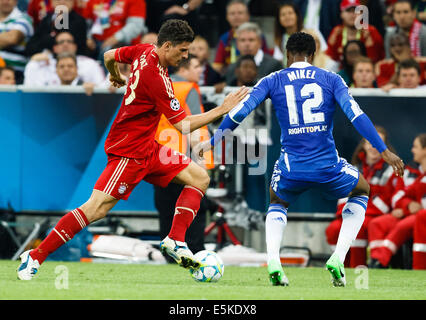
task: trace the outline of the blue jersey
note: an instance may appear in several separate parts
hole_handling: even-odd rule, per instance
[[[296,62],[286,69],[271,74],[261,79],[246,98],[228,114],[228,118],[237,125],[255,108],[267,98],[271,98],[281,130],[281,143],[282,147],[279,165],[289,179],[316,181],[323,181],[342,169],[332,133],[333,129],[333,119],[336,108],[336,102],[362,135],[367,138],[381,153],[386,148],[370,121],[350,94],[347,85],[339,75],[311,65],[305,62]],[[223,125],[220,129],[226,129]]]

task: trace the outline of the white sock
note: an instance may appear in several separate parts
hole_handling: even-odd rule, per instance
[[[356,238],[361,227],[364,221],[366,208],[367,208],[368,196],[356,196],[354,197],[350,197],[347,202],[342,211],[342,217],[343,221],[341,227],[338,239],[334,253],[338,256],[341,262],[343,263],[352,243]]]
[[[268,209],[265,223],[266,241],[268,261],[275,260],[280,261],[280,251],[283,232],[287,223],[287,211],[284,206],[277,204],[271,204]]]

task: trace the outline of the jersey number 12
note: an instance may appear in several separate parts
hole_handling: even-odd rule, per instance
[[[307,98],[302,105],[302,109],[303,121],[305,125],[310,124],[323,122],[325,121],[325,117],[323,112],[315,112],[314,114],[315,109],[319,109],[323,103],[323,95],[322,88],[316,83],[310,83],[304,85],[300,91],[301,98]],[[295,126],[299,126],[299,116],[297,108],[295,92],[293,85],[286,85],[285,88],[286,97],[289,115],[289,119],[290,125]]]

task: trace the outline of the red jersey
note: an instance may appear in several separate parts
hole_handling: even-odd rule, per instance
[[[139,45],[118,48],[115,52],[115,61],[123,63],[131,64],[131,72],[125,94],[119,111],[113,123],[105,143],[105,153],[131,158],[142,159],[151,154],[159,121],[162,113],[172,125],[182,120],[187,116],[185,112],[174,95],[173,87],[166,68],[162,67],[159,63],[159,58],[155,50],[155,46],[148,44],[137,44]]]
[[[84,10],[84,17],[93,20],[92,34],[94,38],[101,41],[105,40],[113,35],[125,26],[127,18],[131,17],[146,18],[146,5],[145,0],[89,0]]]

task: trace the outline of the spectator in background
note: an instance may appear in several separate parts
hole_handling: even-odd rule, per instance
[[[374,218],[387,214],[391,205],[391,198],[394,192],[393,182],[399,178],[393,173],[393,169],[382,158],[380,153],[366,140],[362,139],[354,152],[352,159],[352,164],[357,167],[366,179],[370,186],[370,194],[364,221],[358,234],[356,239],[352,242],[349,255],[345,261],[345,265],[354,268],[360,265],[366,265],[366,252],[368,241],[368,236],[370,225]],[[326,229],[326,234],[327,242],[332,246],[336,245],[342,222],[342,211],[347,201],[347,197],[343,199],[339,199],[337,204],[336,220],[332,221]],[[382,127],[376,126],[378,133],[389,148],[388,135],[386,130]]]
[[[341,62],[343,61],[343,49],[348,42],[352,40],[357,40],[363,43],[366,49],[366,55],[375,63],[384,58],[384,48],[383,39],[381,35],[375,27],[369,24],[366,28],[358,28],[355,24],[359,16],[355,11],[355,8],[360,5],[360,0],[342,0],[341,4],[340,4],[342,24],[335,27],[332,31],[328,39],[328,48],[326,53],[334,60]]]
[[[426,133],[421,133],[414,139],[411,151],[413,155],[413,164],[407,165],[405,169],[403,182],[397,185],[399,188],[392,198],[393,208],[391,214],[375,218],[371,221],[370,226],[369,236],[371,259],[369,266],[371,268],[385,268],[389,266],[392,257],[404,243],[414,237],[413,242],[413,269],[426,269],[426,237],[424,220],[426,213],[425,201],[426,191]]]
[[[147,24],[150,30],[159,31],[160,27],[166,20],[173,19],[178,19],[187,21],[196,34],[200,33],[199,32],[199,20],[198,18],[199,10],[204,1],[205,0],[152,0],[147,2],[148,7],[148,11]]]
[[[58,77],[60,81],[59,85],[79,86],[83,86],[84,89],[87,95],[92,95],[94,87],[94,84],[85,82],[78,76],[77,65],[77,61],[75,55],[67,52],[63,52],[57,56],[56,65],[56,72]]]
[[[397,84],[396,71],[400,62],[406,60],[411,59],[415,59],[419,64],[421,71],[421,85],[426,83],[425,77],[426,65],[426,57],[414,57],[411,50],[408,36],[404,32],[399,32],[391,35],[389,39],[389,44],[391,57],[388,59],[384,59],[378,62],[375,67],[375,71],[377,79],[378,86],[383,87],[389,83]]]
[[[419,88],[421,80],[421,69],[419,63],[415,59],[411,58],[411,59],[404,60],[399,63],[396,74],[395,81],[389,82],[386,86],[381,87],[384,91],[388,91],[392,89],[397,88],[414,89]]]
[[[212,65],[215,70],[222,74],[226,72],[227,67],[231,64],[236,62],[240,53],[236,43],[236,31],[238,27],[245,23],[250,21],[250,17],[249,10],[244,0],[230,0],[226,8],[226,18],[231,27],[229,31],[221,35],[216,49],[216,53],[214,61]],[[261,35],[262,41],[262,50],[267,53],[270,53],[263,35]]]
[[[152,44],[156,45],[157,43],[158,38],[158,34],[154,32],[147,32],[149,33],[145,33],[141,38],[141,42],[139,43],[145,44],[143,43]]]
[[[98,60],[103,61],[103,53],[112,48],[120,46],[135,44],[140,42],[140,37],[145,30],[146,8],[145,0],[89,0],[84,11],[84,17],[89,20],[90,29],[87,44],[93,54]]]
[[[250,55],[243,55],[245,56],[240,56],[236,63],[235,74],[235,81],[229,84],[231,86],[239,86],[237,87],[244,86],[251,87],[255,85],[257,81],[257,67],[254,58],[254,56]]]
[[[14,85],[16,84],[15,77],[15,72],[13,68],[9,67],[0,67],[0,85]]]
[[[52,6],[54,11],[48,13],[42,20],[36,29],[34,35],[27,44],[27,54],[31,56],[37,53],[39,53],[46,49],[52,51],[56,35],[65,30],[73,35],[77,48],[77,53],[80,55],[87,55],[88,53],[86,45],[86,38],[87,28],[85,19],[73,10],[74,0],[52,0]],[[64,12],[60,9],[62,6],[67,8],[68,12]],[[67,21],[68,26],[64,25]]]
[[[385,38],[385,45],[386,57],[391,57],[390,44],[390,39],[394,33],[402,32],[406,34],[409,39],[410,46],[413,57],[426,56],[426,26],[424,25],[416,19],[416,12],[410,0],[398,0],[393,6],[393,16],[396,26],[388,27]]]
[[[397,73],[398,85],[399,88],[404,88],[413,89],[418,88],[420,84],[421,74],[421,70],[419,65],[416,60],[412,59],[408,59],[401,62],[399,65]]]
[[[60,82],[56,72],[56,61],[55,56],[65,53],[75,55],[77,52],[77,46],[71,33],[67,32],[59,32],[55,38],[55,43],[53,47],[53,54],[47,51],[32,56],[30,61],[25,68],[25,79],[24,84],[31,86],[39,86],[56,85]],[[77,64],[77,68],[79,76],[84,82],[92,83],[98,86],[103,86],[105,81],[105,74],[103,69],[97,61],[84,55],[78,55],[76,56]]]
[[[282,62],[283,66],[287,66],[286,45],[288,39],[293,33],[297,32],[302,31],[303,27],[303,21],[298,8],[291,2],[287,2],[279,5],[276,13],[274,25],[274,45],[273,57],[277,60]]]
[[[353,84],[353,68],[356,60],[363,56],[366,57],[366,49],[364,45],[361,41],[357,40],[349,40],[345,46],[343,50],[343,56],[342,69],[338,73],[344,80],[349,87]]]
[[[294,2],[299,9],[303,18],[303,23],[305,28],[310,29],[316,30],[320,33],[321,47],[324,50],[326,50],[327,44],[324,39],[328,39],[332,29],[340,23],[340,10],[339,5],[340,1],[332,0],[294,0]]]
[[[77,63],[76,58],[73,54],[67,53],[62,53],[57,56],[56,65],[56,72],[58,76],[60,85],[70,85],[74,86],[77,85],[81,85],[84,83],[78,75],[77,68]]]
[[[352,87],[357,88],[377,88],[377,84],[375,80],[374,65],[372,61],[367,57],[360,57],[355,61],[353,69],[353,82]]]
[[[53,11],[52,2],[51,0],[29,0],[27,11],[28,15],[32,18],[34,28],[37,28],[40,23],[45,16],[52,11]]]
[[[209,45],[206,39],[200,36],[196,36],[192,43],[190,45],[189,49],[189,53],[197,57],[201,65],[202,69],[202,73],[199,80],[198,85],[201,86],[214,86],[218,84],[223,82],[223,77],[215,70],[213,68],[209,63],[210,51]]]
[[[313,63],[314,66],[328,70],[337,73],[340,69],[340,63],[335,61],[328,56],[325,52],[325,51],[321,49],[321,42],[319,36],[318,31],[311,29],[303,29],[302,31],[312,35],[316,43],[316,50],[314,58]]]
[[[262,34],[260,28],[256,23],[246,22],[236,29],[237,47],[241,55],[253,55],[258,69],[258,79],[270,74],[283,68],[280,62],[269,55],[262,50]],[[228,85],[235,82],[235,73],[236,63],[229,66],[225,75],[225,80]]]
[[[31,19],[27,14],[20,11],[17,7],[17,0],[0,0],[0,56],[6,63],[6,65],[12,67],[16,73],[16,82],[20,85],[23,81],[23,72],[28,59],[27,58],[25,52],[25,46],[29,39],[33,34],[33,28]]]

